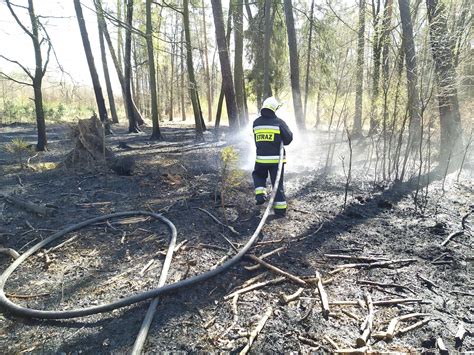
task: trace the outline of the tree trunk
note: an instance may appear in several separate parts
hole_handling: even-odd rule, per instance
[[[80,2],[80,0],[74,0],[75,11],[78,22],[82,40],[85,53],[93,85],[96,101],[98,107],[99,115],[101,122],[105,123],[108,119],[105,103],[99,79],[95,65],[91,47],[89,40]]]
[[[174,98],[175,94],[174,87],[173,83],[175,79],[176,63],[176,33],[178,24],[176,20],[175,26],[173,26],[172,34],[173,32],[173,34],[171,46],[170,61],[171,70],[170,81],[170,86],[169,93],[170,91],[169,110],[169,122],[173,121],[174,117]]]
[[[224,82],[222,82],[219,96],[216,114],[215,125],[215,134],[217,134],[220,124],[222,109],[224,98]],[[232,7],[229,7],[227,22],[226,35],[225,33],[226,39],[226,44],[229,45],[232,27],[232,10],[231,12]]]
[[[185,35],[186,52],[187,66],[189,82],[189,92],[192,104],[195,121],[196,136],[196,140],[203,140],[203,133],[204,129],[202,123],[201,111],[199,105],[197,85],[195,77],[194,70],[192,54],[192,49],[190,32],[189,11],[189,0],[183,0],[183,23]]]
[[[122,26],[117,26],[117,40],[118,68],[120,68],[120,71],[123,72],[123,67],[122,58],[124,57],[123,48],[123,43]],[[123,22],[124,18],[125,10],[122,2],[127,0],[117,0],[117,15],[118,21],[119,21]],[[103,0],[97,0],[96,1],[100,2]],[[102,10],[102,6],[101,4],[101,8]]]
[[[182,121],[186,121],[185,99],[185,88],[184,81],[185,77],[184,66],[184,35],[184,30],[182,30],[181,33],[180,54],[180,72],[181,70],[180,77],[181,86],[180,91],[181,111],[182,117]]]
[[[319,128],[317,127],[320,125],[321,101],[321,82],[318,87],[317,101],[316,108],[316,119],[315,128]]]
[[[358,36],[357,58],[356,73],[356,87],[355,108],[354,121],[352,135],[354,138],[358,138],[362,136],[362,106],[363,84],[364,59],[365,21],[365,0],[359,0],[359,13]]]
[[[373,24],[374,28],[373,43],[373,64],[372,87],[371,107],[370,112],[370,122],[369,135],[375,134],[378,129],[378,101],[380,89],[380,70],[381,64],[382,44],[382,40],[383,36],[382,33],[383,29],[380,24],[380,0],[377,0],[376,6],[373,2]]]
[[[102,28],[99,23],[98,29],[99,33],[99,38],[101,54],[102,62],[107,93],[110,109],[111,114],[113,123],[119,123],[116,108],[109,72],[105,48],[104,37]]]
[[[311,60],[312,40],[313,27],[314,5],[314,0],[312,0],[311,4],[310,15],[309,26],[310,26],[309,30],[308,41],[308,49],[306,66],[305,89],[304,108],[303,121],[306,122],[307,108],[307,104],[309,93],[309,89],[310,67]],[[319,96],[319,91],[318,94]]]
[[[110,108],[110,112],[112,117],[112,123],[119,123],[115,102],[115,100],[111,83],[105,47],[103,29],[101,22],[98,14],[98,26],[99,40],[104,77],[106,85],[106,89]],[[97,4],[96,7],[97,10]]]
[[[205,5],[204,0],[202,0],[202,19],[203,25],[204,47],[205,69],[206,80],[207,82],[207,92],[208,114],[208,121],[211,122],[212,120],[212,104],[211,85],[211,81],[209,65],[207,37],[207,27],[206,18]]]
[[[410,120],[409,132],[411,137],[412,147],[414,148],[419,139],[420,125],[420,102],[417,78],[417,64],[412,23],[409,0],[398,0],[399,8],[402,25],[403,41],[406,65],[408,107]]]
[[[28,0],[28,9],[30,20],[32,27],[32,39],[35,55],[35,74],[33,80],[33,84],[35,104],[35,111],[36,117],[38,138],[36,148],[37,151],[44,151],[47,146],[47,142],[45,118],[44,114],[42,92],[42,81],[47,67],[43,68],[43,61],[41,51],[41,44],[39,38],[38,20],[35,14],[33,0]],[[14,12],[11,8],[10,11]],[[9,2],[8,5],[10,7]]]
[[[263,53],[263,75],[264,79],[263,88],[263,96],[262,101],[267,98],[272,96],[272,92],[270,82],[270,76],[271,64],[270,51],[271,39],[273,28],[274,15],[271,14],[272,10],[272,0],[265,0],[265,6],[264,21],[265,25],[264,30]],[[259,106],[261,106],[262,102],[258,102]],[[274,9],[273,13],[277,12]]]
[[[127,102],[126,106],[128,113],[127,115],[129,119],[129,125],[128,129],[129,133],[136,133],[140,131],[135,116],[131,102],[133,101],[132,97],[131,84],[131,49],[132,35],[131,28],[133,20],[133,0],[127,0],[126,13],[126,23],[128,27],[126,30],[125,37],[124,62],[124,87],[125,99]]]
[[[244,85],[243,58],[243,4],[243,0],[232,0],[234,23],[234,40],[235,44],[234,61],[234,80],[235,94],[238,116],[239,123],[241,127],[244,127],[248,121],[245,113],[244,96]]]
[[[111,57],[114,64],[122,91],[123,100],[126,114],[129,121],[130,121],[130,113],[132,113],[138,125],[140,125],[144,123],[143,119],[134,102],[132,98],[131,102],[127,100],[125,90],[125,83],[124,74],[121,63],[120,56],[117,55],[113,46],[111,38],[107,28],[107,25],[104,18],[102,5],[101,0],[96,0],[96,9],[99,20],[103,28],[103,33],[106,40]],[[131,109],[128,107],[131,106]]]
[[[388,96],[388,90],[390,77],[389,68],[389,50],[390,42],[391,22],[393,10],[393,0],[385,0],[384,13],[383,27],[382,40],[382,66],[383,86],[384,96]],[[384,110],[383,122],[387,122],[388,118],[388,110]]]
[[[159,125],[158,112],[158,102],[156,82],[155,62],[153,42],[152,13],[151,6],[152,0],[146,0],[146,39],[148,59],[149,77],[149,88],[151,96],[151,116],[153,129],[152,132],[151,139],[155,139],[157,140],[162,138]]]
[[[305,125],[302,108],[300,88],[299,71],[299,65],[296,33],[294,23],[292,0],[284,0],[285,15],[288,38],[289,53],[290,61],[290,75],[292,91],[293,105],[297,127],[301,130],[305,130]]]
[[[456,83],[456,73],[453,61],[453,54],[451,50],[453,47],[453,38],[448,30],[446,9],[444,3],[439,0],[426,0],[430,32],[430,41],[435,68],[438,86],[438,105],[440,116],[440,166],[445,170],[449,161],[451,171],[458,168],[462,158],[463,147],[461,119],[457,94]]]
[[[33,82],[34,95],[35,109],[37,126],[38,138],[36,148],[37,151],[43,151],[46,149],[47,143],[46,129],[44,111],[43,107],[42,88],[42,77],[38,80],[35,78]]]
[[[214,20],[215,25],[216,39],[218,47],[222,76],[224,93],[225,97],[228,115],[230,129],[234,132],[238,130],[239,126],[237,115],[237,109],[235,97],[235,92],[233,83],[227,43],[225,33],[222,9],[220,0],[211,0]]]

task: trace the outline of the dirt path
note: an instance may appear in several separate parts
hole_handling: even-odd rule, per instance
[[[288,150],[287,189],[290,208],[288,218],[270,220],[253,252],[258,256],[281,247],[281,251],[264,260],[298,277],[309,277],[321,272],[324,280],[332,279],[325,287],[329,302],[363,300],[367,291],[375,303],[373,333],[384,331],[393,317],[414,312],[428,315],[402,323],[401,328],[429,318],[429,322],[390,341],[370,339],[371,349],[398,351],[423,351],[435,348],[436,339],[440,337],[452,352],[455,348],[454,336],[460,323],[472,331],[474,319],[472,272],[473,261],[472,215],[467,218],[463,234],[454,238],[445,247],[440,244],[451,233],[462,229],[461,220],[473,209],[474,187],[471,170],[459,183],[448,178],[443,192],[441,180],[430,185],[427,205],[422,211],[413,204],[414,186],[408,183],[388,186],[373,183],[363,164],[356,165],[347,208],[343,211],[345,177],[337,173],[324,175],[320,168],[324,158],[324,143],[309,145],[322,137],[310,135]],[[210,133],[206,143],[194,143],[192,128],[165,127],[166,142],[149,142],[146,135],[118,135],[108,138],[108,144],[117,154],[134,156],[138,167],[132,176],[118,176],[103,169],[95,173],[57,169],[40,172],[18,171],[11,156],[3,153],[0,162],[5,173],[1,180],[0,194],[15,193],[35,203],[47,203],[58,209],[54,216],[45,218],[26,213],[0,200],[0,245],[22,252],[57,229],[102,214],[135,209],[161,211],[175,223],[178,230],[178,243],[187,241],[175,254],[168,282],[173,282],[209,269],[234,253],[222,234],[239,246],[244,243],[258,224],[261,210],[254,205],[250,177],[252,143],[245,137],[236,145],[247,173],[244,183],[227,198],[226,214],[240,236],[218,225],[197,208],[204,208],[224,221],[223,212],[215,192],[219,179],[219,151],[225,142],[214,142]],[[245,268],[254,264],[247,260],[228,272],[198,286],[164,297],[158,309],[145,349],[152,351],[207,351],[214,350],[239,351],[247,344],[248,334],[271,306],[273,311],[250,349],[255,352],[324,351],[354,347],[368,309],[359,305],[336,306],[330,303],[329,319],[324,319],[316,285],[310,282],[296,301],[285,304],[280,301],[281,294],[293,294],[301,286],[287,280],[243,294],[237,300],[237,318],[233,308],[233,300],[225,297],[242,286],[246,281],[265,272],[261,268],[249,271]],[[6,293],[27,298],[14,298],[18,303],[44,309],[70,309],[103,303],[156,286],[168,235],[165,226],[147,219],[129,218],[87,228],[67,236],[62,240],[74,239],[58,249],[32,257],[16,271],[7,285]],[[148,301],[134,306],[99,315],[64,321],[19,320],[6,313],[0,315],[0,349],[1,353],[34,352],[126,352],[130,350],[147,308]],[[66,137],[67,127],[57,126],[51,136],[51,151],[37,157],[33,162],[60,162],[72,145]],[[333,272],[340,266],[355,261],[332,258],[327,255],[362,256],[384,261],[410,260],[383,267],[369,266]],[[0,137],[0,145],[20,135],[35,140],[30,126],[10,126]],[[396,298],[415,298],[423,302],[384,306],[376,302]],[[466,337],[460,351],[474,350],[473,337]],[[0,253],[0,267],[3,271],[12,260]],[[257,282],[275,279],[278,275],[267,273]],[[128,149],[119,148],[119,142],[126,142]]]

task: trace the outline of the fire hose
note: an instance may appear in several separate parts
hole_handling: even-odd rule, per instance
[[[26,318],[47,319],[69,319],[107,312],[152,298],[154,298],[148,310],[133,349],[133,353],[140,353],[144,343],[158,303],[158,296],[172,292],[207,280],[227,270],[239,262],[250,249],[258,238],[260,232],[268,217],[273,204],[281,176],[283,163],[284,148],[281,143],[277,174],[267,206],[256,229],[245,245],[230,259],[218,266],[202,273],[170,284],[164,284],[170,267],[177,236],[177,229],[170,220],[160,214],[146,211],[131,211],[114,213],[93,218],[68,227],[48,237],[30,248],[12,263],[0,276],[0,307],[14,315]],[[8,279],[15,270],[29,257],[45,246],[71,232],[76,231],[87,226],[113,218],[132,216],[138,215],[149,216],[166,224],[171,233],[167,252],[160,277],[158,287],[150,290],[139,293],[108,303],[79,309],[55,311],[33,309],[16,304],[6,297],[4,288]]]

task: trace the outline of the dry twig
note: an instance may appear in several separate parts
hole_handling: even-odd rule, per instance
[[[455,337],[455,341],[456,347],[460,347],[462,344],[464,339],[468,332],[466,330],[463,324],[463,323],[460,322]]]
[[[374,313],[374,309],[372,299],[369,293],[365,292],[364,296],[366,303],[368,311],[368,314],[366,319],[364,322],[365,325],[362,334],[357,338],[356,342],[357,348],[361,348],[367,345],[367,342],[372,331],[373,325]]]
[[[460,231],[452,232],[441,244],[441,246],[445,246],[446,245],[450,242],[451,239],[457,236],[464,234],[464,231],[462,230]]]
[[[254,255],[249,255],[248,257],[252,260],[256,262],[273,272],[281,275],[303,286],[307,286],[307,283],[300,278],[279,268],[272,265],[262,260]]]
[[[295,300],[298,299],[304,290],[304,288],[299,288],[296,292],[290,295],[282,294],[281,295],[281,301],[285,304],[286,304]]]
[[[440,354],[445,355],[449,353],[441,337],[438,337],[436,343],[438,350],[439,348]]]
[[[238,290],[228,295],[224,296],[224,300],[227,300],[235,296],[235,294],[241,294],[249,292],[254,290],[260,288],[270,285],[273,285],[281,282],[285,280],[287,278],[283,277],[279,277],[274,279],[258,283],[256,283],[252,285]]]
[[[239,354],[244,355],[248,353],[255,339],[261,331],[265,325],[267,321],[273,312],[273,308],[269,307],[260,320],[256,327],[250,334],[247,345],[245,346]]]
[[[286,247],[280,247],[262,255],[258,257],[261,259],[262,259],[266,258],[275,254],[286,249]],[[244,268],[249,271],[252,271],[257,269],[261,266],[258,264],[257,265],[245,266]]]
[[[324,289],[321,277],[319,273],[317,271],[316,275],[318,279],[317,283],[317,287],[318,291],[321,301],[322,311],[323,317],[327,320],[329,316],[330,311],[329,307],[329,303],[326,291]]]
[[[350,268],[365,268],[384,267],[391,266],[391,265],[403,263],[410,263],[417,262],[417,260],[415,259],[399,259],[401,260],[383,261],[376,262],[370,263],[359,263],[349,264],[337,265],[336,267],[337,269]]]
[[[240,235],[240,233],[235,230],[232,226],[227,225],[219,220],[219,219],[212,214],[208,211],[202,208],[196,208],[199,210],[205,213],[210,217],[218,224],[229,229],[230,231],[236,235]]]
[[[0,253],[8,255],[14,259],[16,260],[16,259],[20,257],[20,254],[15,250],[11,248],[0,248]]]

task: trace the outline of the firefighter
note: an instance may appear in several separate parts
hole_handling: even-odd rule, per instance
[[[269,97],[263,103],[261,111],[261,116],[256,119],[253,124],[253,129],[256,148],[256,161],[254,170],[252,174],[255,190],[256,204],[261,206],[266,200],[266,181],[269,174],[273,186],[275,182],[278,168],[280,145],[281,141],[285,145],[290,144],[293,138],[293,134],[285,122],[276,116],[276,112],[281,105],[274,97]],[[284,165],[283,163],[281,176],[273,206],[276,215],[282,216],[286,215],[287,205],[285,198],[283,183],[284,179]],[[285,153],[282,161],[285,163]]]

